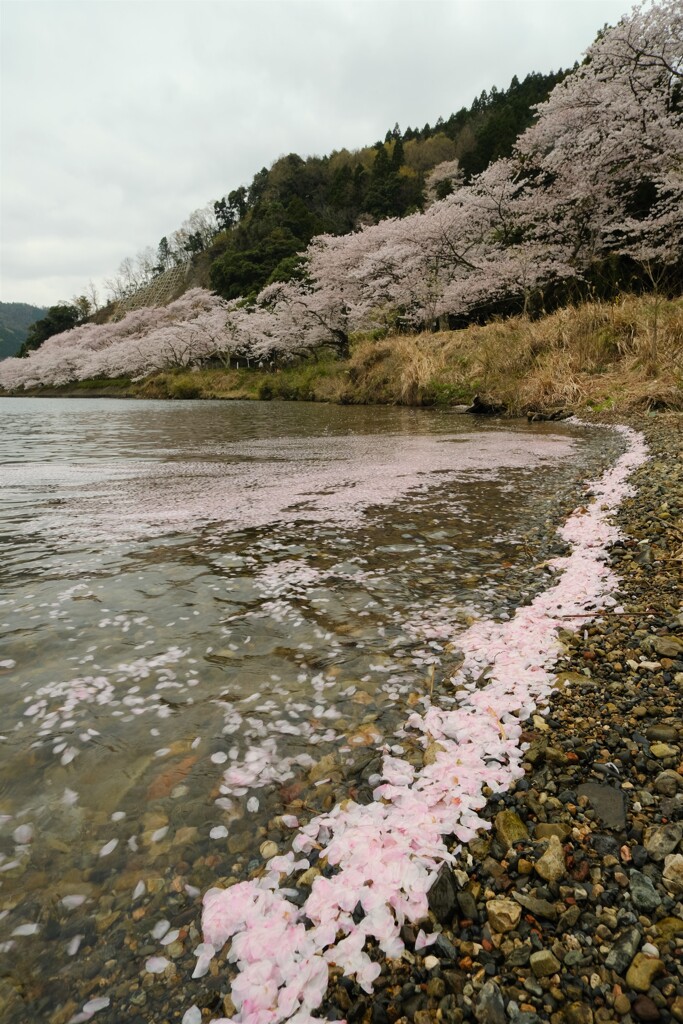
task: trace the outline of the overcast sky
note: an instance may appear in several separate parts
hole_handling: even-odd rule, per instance
[[[2,300],[49,305],[83,292],[90,278],[104,291],[102,280],[114,275],[121,261],[177,229],[191,211],[250,181],[256,171],[289,151],[304,156],[372,144],[395,125],[420,127],[469,104],[483,89],[508,87],[511,77],[571,66],[606,22],[613,24],[631,7],[626,0],[282,0],[1,0],[1,163]]]

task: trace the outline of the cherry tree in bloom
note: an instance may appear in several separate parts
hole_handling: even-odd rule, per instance
[[[525,182],[524,197],[517,210],[522,230],[540,243],[561,239],[570,259],[579,270],[594,258],[616,253],[667,262],[680,256],[683,219],[683,10],[677,0],[662,0],[657,5],[637,7],[633,14],[605,33],[587,52],[587,61],[554,89],[547,101],[539,106],[539,121],[519,138],[516,149],[517,174]]]
[[[468,316],[496,303],[514,301],[525,308],[532,293],[567,278],[580,279],[612,254],[629,257],[648,271],[680,261],[683,233],[683,13],[679,0],[663,0],[653,5],[641,5],[588,49],[585,62],[554,89],[547,101],[538,107],[538,121],[519,138],[511,158],[498,161],[464,186],[452,161],[433,171],[433,189],[448,181],[455,191],[403,220],[388,219],[345,236],[324,235],[313,239],[303,256],[304,274],[300,280],[269,285],[251,305],[239,300],[228,303],[198,288],[163,309],[142,309],[129,314],[117,324],[84,325],[50,339],[26,359],[9,359],[0,364],[0,386],[10,390],[101,376],[142,376],[153,370],[235,360],[251,364],[292,359],[324,345],[346,354],[352,332],[380,328],[419,329],[444,316]]]
[[[8,359],[0,363],[0,385],[8,391],[43,385],[59,385],[90,378],[120,376],[141,377],[153,370],[201,363],[210,359],[227,360],[235,345],[235,338],[227,329],[228,303],[204,289],[193,289],[168,306],[143,308],[129,313],[119,321],[100,325],[86,324],[50,338],[39,348],[23,359]]]
[[[269,296],[269,289],[265,289],[257,302],[247,305],[238,300],[230,303],[227,325],[236,361],[259,365],[270,364],[276,360],[284,362],[305,354],[310,346],[300,324],[290,316],[290,310],[285,302],[281,302],[275,307]],[[315,347],[320,343],[320,339],[313,339]]]

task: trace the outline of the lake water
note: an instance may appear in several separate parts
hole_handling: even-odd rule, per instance
[[[4,399],[0,401],[0,1013],[8,1021],[178,1021],[190,1003],[220,1009],[221,978],[191,979],[203,890],[259,871],[265,840],[286,852],[293,825],[349,796],[367,801],[383,744],[400,749],[396,733],[412,707],[448,698],[448,675],[458,663],[457,634],[478,615],[505,617],[544,585],[543,559],[553,552],[555,529],[581,500],[583,480],[597,476],[623,448],[619,436],[565,424],[505,424],[427,410],[333,407],[297,404]],[[171,962],[162,976],[145,969],[151,956]]]

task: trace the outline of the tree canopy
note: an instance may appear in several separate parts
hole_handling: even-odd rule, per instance
[[[235,361],[286,361],[326,345],[344,356],[353,331],[421,330],[446,321],[453,326],[520,311],[532,312],[587,292],[608,296],[621,286],[680,289],[683,282],[683,10],[677,0],[662,0],[636,9],[593,43],[585,62],[559,81],[509,152],[468,178],[456,157],[446,156],[423,177],[422,203],[401,217],[389,214],[397,179],[419,173],[420,145],[441,147],[445,132],[423,129],[424,140],[395,135],[366,152],[305,160],[290,154],[256,176],[256,200],[249,190],[243,217],[208,248],[218,296],[199,289],[163,310],[142,310],[117,324],[85,325],[50,339],[26,360],[4,360],[0,381],[7,389],[116,373],[143,375],[156,367]],[[365,206],[353,232],[319,231],[355,195]],[[478,100],[477,114],[498,102],[489,97]],[[325,192],[325,182],[334,183],[335,206]]]

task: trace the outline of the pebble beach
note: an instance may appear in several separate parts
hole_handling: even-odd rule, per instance
[[[430,924],[440,935],[428,950],[415,951],[415,928],[402,930],[407,949],[400,961],[387,961],[370,997],[340,977],[323,1009],[327,1018],[388,1024],[477,1021],[481,1024],[592,1024],[596,1022],[683,1021],[683,620],[681,578],[683,551],[683,421],[673,413],[632,422],[647,439],[651,457],[630,479],[637,492],[624,501],[615,518],[623,538],[610,548],[610,564],[620,578],[619,607],[581,630],[560,635],[565,651],[556,667],[557,683],[547,705],[525,723],[524,775],[506,794],[493,794],[482,814],[492,825],[463,848],[453,868],[444,869],[430,893]]]
[[[521,1024],[612,1021],[683,1021],[683,617],[680,582],[683,553],[683,425],[678,414],[661,414],[632,420],[629,427],[645,437],[649,457],[629,475],[633,489],[610,519],[621,533],[609,546],[609,567],[620,583],[597,619],[590,613],[578,629],[575,615],[561,633],[552,685],[517,720],[500,710],[501,750],[488,765],[492,778],[452,836],[443,831],[439,875],[426,894],[425,913],[408,915],[396,942],[388,930],[383,950],[371,937],[355,972],[331,962],[310,984],[326,994],[292,1018],[340,1020],[396,1024],[468,1021]],[[200,921],[200,894],[188,905],[184,883],[191,867],[178,862],[174,876],[156,892],[149,879],[144,907],[137,905],[130,920],[129,895],[117,891],[92,924],[99,935],[97,957],[81,957],[76,987],[47,1018],[53,1024],[124,1017],[131,1024],[206,1024],[210,1021],[266,1019],[258,1013],[251,1019],[242,996],[251,983],[221,933],[203,958],[202,943],[212,942],[206,904]],[[306,927],[313,882],[338,876],[328,857],[301,843],[306,859],[282,856],[305,794],[299,788],[284,796],[287,814],[259,838],[260,854],[249,874],[258,886],[272,872]],[[404,760],[381,764],[381,753],[371,750],[359,758],[351,795],[361,814],[380,813],[383,803],[373,791],[384,770],[385,786],[402,783],[401,773],[427,776],[440,747],[403,733]],[[0,980],[0,1008],[11,1024],[24,1024],[26,1003],[14,984]],[[321,800],[326,783],[346,789],[333,758],[325,758],[309,775]],[[464,670],[456,652],[434,681],[434,708]],[[506,730],[513,724],[520,749],[511,784],[505,784]],[[347,910],[358,927],[372,915],[360,904]],[[239,881],[218,871],[214,884],[228,893]],[[157,902],[163,898],[166,918],[148,935]],[[540,581],[521,605],[540,600],[549,584]],[[587,489],[584,512],[607,499]],[[546,556],[560,555],[568,546],[556,539]],[[310,960],[317,967],[326,966],[316,954]],[[417,896],[425,878],[415,877]]]

